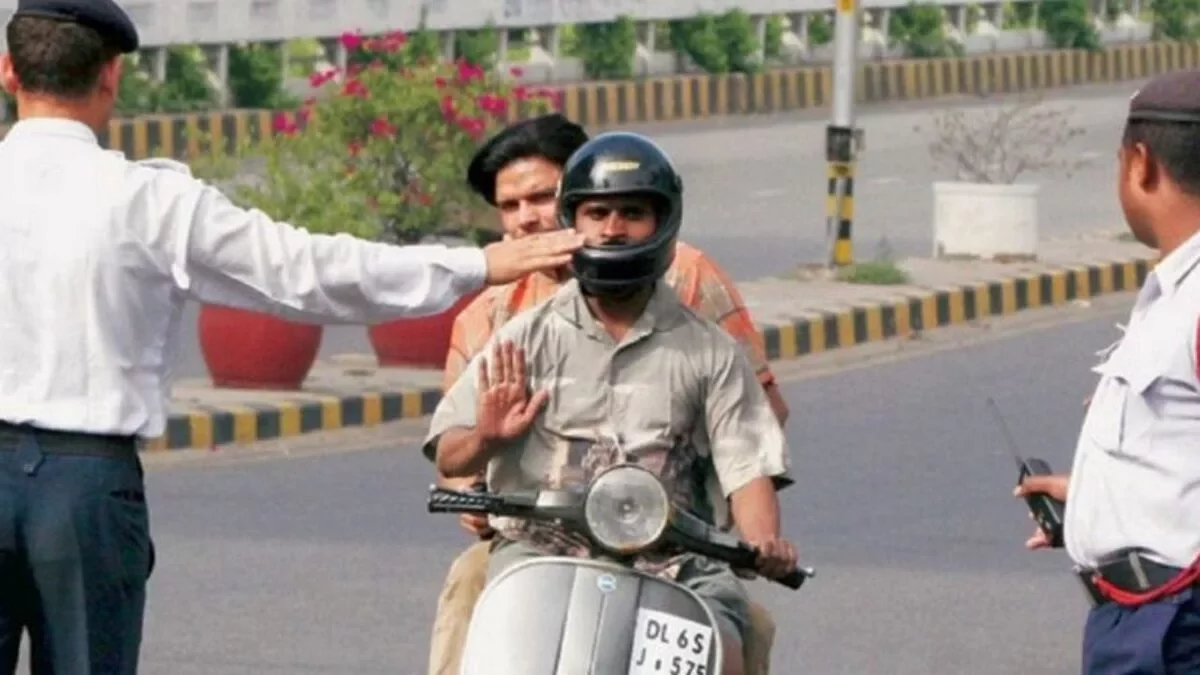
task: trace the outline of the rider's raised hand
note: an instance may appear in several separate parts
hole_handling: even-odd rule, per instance
[[[488,245],[484,249],[487,265],[487,283],[493,285],[510,283],[534,271],[551,271],[562,267],[570,262],[572,254],[584,245],[584,237],[574,230],[563,230],[534,234],[515,239],[508,239]]]
[[[511,440],[525,433],[548,398],[548,393],[543,389],[529,396],[524,350],[507,341],[494,345],[490,359],[481,355],[478,373],[478,408],[475,428],[480,439],[486,442]]]

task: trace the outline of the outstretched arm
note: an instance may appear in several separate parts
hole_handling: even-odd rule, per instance
[[[500,283],[538,267],[560,265],[579,244],[570,234],[554,233],[552,237],[532,241],[528,238],[487,247],[395,246],[339,235],[321,235],[272,219],[262,211],[235,206],[222,192],[192,177],[183,165],[167,164],[174,168],[146,167],[153,173],[142,186],[160,218],[145,219],[140,238],[145,251],[180,290],[200,301],[277,313],[303,321],[369,323],[400,317],[430,315],[446,309],[464,295],[490,282]]]

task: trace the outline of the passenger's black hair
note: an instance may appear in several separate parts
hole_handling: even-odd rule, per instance
[[[471,188],[491,205],[496,206],[495,195],[496,175],[514,161],[535,157],[543,158],[559,166],[564,166],[572,154],[590,139],[582,127],[558,113],[551,113],[519,122],[509,126],[487,141],[476,153],[467,169],[467,181]]]

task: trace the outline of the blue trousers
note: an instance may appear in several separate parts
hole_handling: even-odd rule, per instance
[[[141,463],[134,449],[124,458],[52,453],[50,437],[9,430],[0,435],[0,675],[15,673],[23,631],[29,633],[32,674],[37,675],[134,675],[137,671],[147,581],[154,563]]]
[[[1191,675],[1200,673],[1200,589],[1194,587],[1172,599],[1135,608],[1125,608],[1110,602],[1091,609],[1085,628],[1083,651],[1083,675]]]

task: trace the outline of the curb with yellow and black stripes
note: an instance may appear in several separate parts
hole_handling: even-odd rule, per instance
[[[863,103],[884,103],[1053,89],[1144,79],[1169,72],[1200,67],[1200,43],[1160,42],[1109,46],[1098,51],[1068,50],[993,53],[952,58],[897,60],[868,62],[861,65],[856,99]],[[832,72],[829,65],[776,69],[753,74],[679,75],[624,81],[579,83],[560,86],[562,113],[590,128],[650,122],[688,121],[721,116],[746,115],[817,109],[828,107],[832,99]],[[113,120],[100,140],[106,147],[123,151],[131,159],[161,156],[184,158],[200,153],[200,138],[207,136],[232,148],[272,133],[274,113],[264,110],[232,110],[174,115],[156,115]],[[524,104],[513,107],[510,119],[520,119],[529,113]]]
[[[1156,262],[1152,257],[1076,267],[987,282],[912,296],[897,302],[862,305],[789,324],[762,326],[769,361],[778,361],[907,336],[913,333],[1046,307],[1059,306],[1082,299],[1139,289]],[[440,388],[415,391],[386,393],[367,392],[322,400],[230,408],[197,408],[188,413],[171,416],[166,435],[145,445],[149,452],[242,444],[292,437],[306,433],[375,426],[387,422],[430,416],[441,398]]]
[[[814,319],[805,318],[788,325],[763,327],[768,360],[783,360],[900,337],[935,328],[957,325],[993,317],[1001,317],[1032,309],[1059,306],[1078,300],[1139,289],[1156,262],[1154,258],[1139,258],[1128,261],[1081,266],[1025,276],[1002,279],[912,296],[896,302],[861,305],[837,312],[827,312]]]
[[[193,405],[187,413],[174,414],[169,417],[165,435],[145,443],[143,449],[150,452],[186,449],[203,449],[233,444],[237,445],[293,437],[309,433],[330,431],[358,427],[370,427],[393,421],[419,418],[432,414],[441,397],[440,388],[399,392],[362,392],[313,400],[265,404],[248,403],[236,406],[209,406]]]

